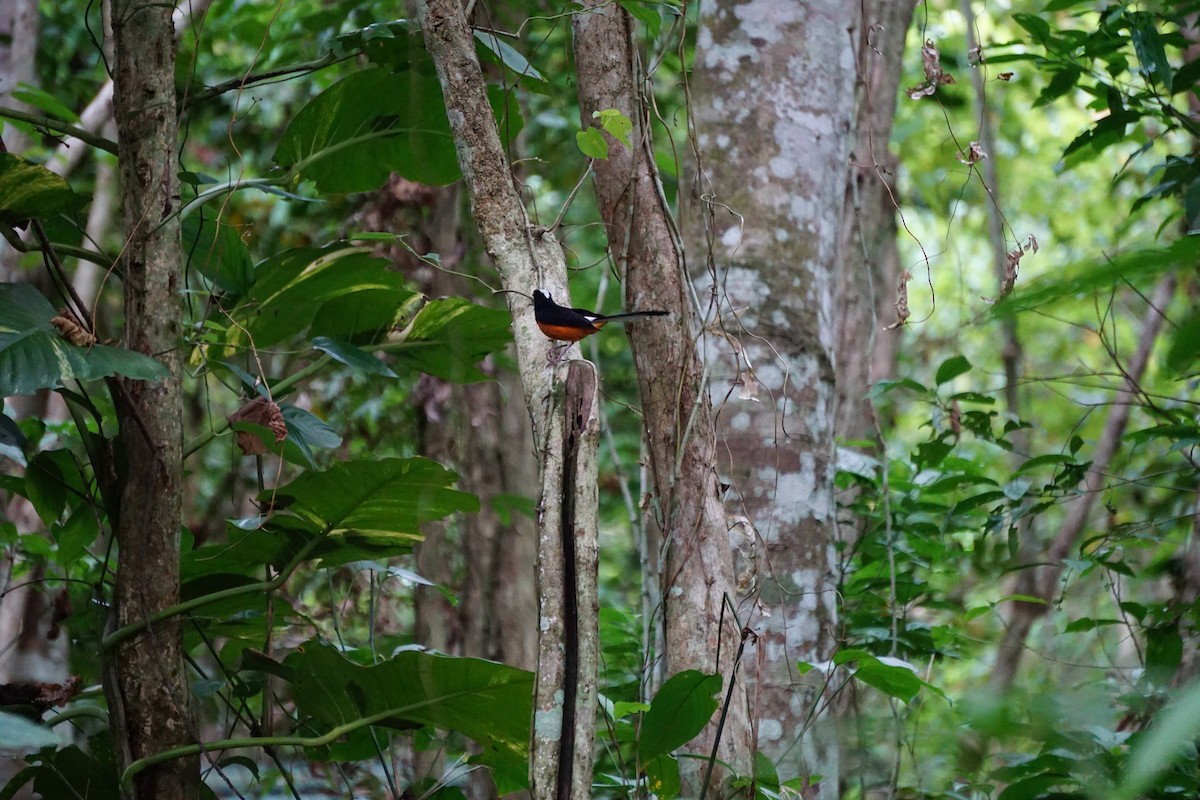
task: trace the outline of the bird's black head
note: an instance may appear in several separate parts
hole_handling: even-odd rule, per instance
[[[553,299],[550,295],[539,290],[534,290],[533,295],[533,300],[535,309],[542,308],[546,308],[554,305]]]

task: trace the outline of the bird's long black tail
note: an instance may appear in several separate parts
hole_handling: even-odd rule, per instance
[[[596,321],[605,323],[612,322],[619,322],[627,319],[656,316],[665,316],[669,312],[657,310],[640,311],[620,313],[609,316],[604,316]]]

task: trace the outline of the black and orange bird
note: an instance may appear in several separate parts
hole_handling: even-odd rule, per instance
[[[535,319],[540,330],[549,338],[557,341],[569,343],[577,342],[597,332],[610,322],[620,322],[641,317],[664,316],[669,312],[657,310],[633,311],[610,315],[604,315],[581,308],[569,308],[556,304],[550,294],[535,289],[533,296]]]

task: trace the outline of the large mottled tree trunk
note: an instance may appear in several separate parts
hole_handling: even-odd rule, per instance
[[[838,752],[831,721],[819,713],[821,681],[800,675],[796,662],[825,665],[832,655],[836,617],[833,570],[836,379],[840,335],[837,275],[854,132],[858,50],[862,35],[861,3],[827,0],[799,3],[777,0],[748,5],[720,0],[701,7],[692,93],[700,172],[689,199],[696,206],[685,227],[700,294],[711,304],[706,351],[714,400],[721,404],[718,431],[719,466],[732,488],[728,509],[744,536],[747,583],[739,608],[743,621],[759,635],[747,673],[758,749],[777,763],[781,779],[821,774],[820,797],[837,797]]]
[[[179,354],[182,287],[174,66],[175,47],[171,6],[144,0],[119,0],[112,5],[115,40],[114,110],[118,128],[121,193],[126,242],[122,261],[125,297],[125,346],[163,361],[172,375],[158,382],[120,381],[116,399],[120,429],[117,445],[116,497],[107,497],[120,553],[114,602],[117,626],[136,624],[178,601],[182,488],[182,409]],[[107,654],[109,678],[106,688],[120,765],[190,742],[194,738],[179,622],[150,625]],[[195,797],[198,786],[197,763],[192,759],[176,759],[144,769],[134,778],[133,796],[147,800]]]
[[[689,278],[670,212],[661,193],[646,109],[640,98],[639,65],[631,37],[629,15],[617,5],[589,0],[587,12],[573,19],[581,115],[587,127],[594,111],[616,108],[634,122],[628,149],[610,140],[609,159],[594,162],[596,192],[611,254],[625,276],[626,307],[670,310],[675,324],[659,320],[629,327],[639,384],[658,528],[667,549],[661,575],[667,668],[671,673],[689,669],[720,673],[727,687],[736,680],[734,660],[742,634],[734,614],[724,606],[737,594],[729,541],[715,466],[717,456],[711,405],[703,383],[703,366],[693,345],[699,329]],[[718,757],[744,775],[752,764],[745,694],[740,684],[732,696]],[[687,797],[699,794],[702,762],[688,760],[681,764]],[[715,720],[688,748],[708,756],[717,737]],[[717,772],[709,796],[718,796],[721,771]]]

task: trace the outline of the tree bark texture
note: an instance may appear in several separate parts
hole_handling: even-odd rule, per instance
[[[701,294],[710,304],[704,347],[718,419],[719,468],[732,488],[729,512],[741,532],[739,575],[744,577],[741,619],[759,635],[755,646],[747,649],[750,708],[758,749],[777,764],[781,779],[821,774],[819,797],[837,797],[838,751],[831,720],[817,711],[821,705],[819,670],[802,679],[795,663],[827,664],[833,652],[836,611],[833,572],[836,376],[839,365],[838,271],[854,125],[862,4],[840,0],[769,0],[748,4],[721,0],[701,7],[692,90],[699,173],[691,198],[697,212],[686,220],[691,238],[692,266]]]
[[[557,297],[567,297],[565,264],[560,245],[549,231],[530,226],[511,177],[475,51],[475,41],[458,0],[428,0],[420,6],[420,19],[426,45],[437,68],[461,170],[471,198],[472,212],[485,247],[500,274],[512,316],[517,359],[540,467],[540,499],[538,507],[539,557],[544,566],[555,566],[560,574],[552,575],[544,568],[539,575],[539,661],[530,777],[535,798],[561,797],[561,791],[577,792],[578,779],[590,785],[590,768],[585,778],[579,775],[578,749],[586,748],[590,764],[594,713],[576,714],[566,695],[565,655],[570,644],[562,637],[564,604],[553,602],[553,593],[563,591],[566,565],[561,557],[554,564],[540,548],[551,537],[560,537],[567,521],[595,529],[597,513],[595,499],[569,495],[564,482],[567,441],[566,426],[557,423],[563,412],[562,369],[547,368],[548,340],[538,332],[528,297],[539,286]],[[575,715],[577,724],[571,728],[576,744],[575,753],[563,753],[556,744],[567,733],[565,721]],[[579,614],[595,612],[582,601],[575,607]],[[579,661],[580,680],[584,670],[591,668]],[[578,358],[577,346],[567,352]],[[580,621],[580,632],[590,628]]]
[[[876,438],[867,391],[872,384],[893,374],[901,328],[884,329],[895,320],[896,284],[900,274],[895,173],[898,160],[888,147],[896,108],[906,33],[914,13],[912,0],[869,0],[864,3],[864,16],[854,43],[858,64],[858,90],[853,147],[851,151],[836,282],[837,307],[840,311],[837,350],[837,403],[836,436],[844,441]]]
[[[26,104],[13,100],[9,95],[22,83],[35,86],[40,83],[35,67],[39,37],[40,23],[36,0],[0,0],[0,104],[22,110],[31,110]],[[29,137],[22,131],[10,125],[4,127],[4,141],[9,151],[19,153],[30,145]],[[5,241],[1,251],[15,258],[20,254],[8,253],[10,249]],[[15,272],[4,277],[6,281],[14,280]]]
[[[171,376],[158,382],[122,381],[116,399],[119,422],[117,480],[119,508],[109,508],[120,552],[114,601],[117,626],[134,624],[178,602],[182,489],[182,405],[180,383],[180,292],[182,288],[174,69],[175,45],[171,6],[144,0],[120,0],[112,6],[115,41],[114,108],[118,129],[121,196],[126,242],[123,258],[127,347],[158,359],[170,368]],[[108,655],[115,680],[106,687],[119,762],[124,767],[134,760],[194,741],[189,686],[183,666],[180,622],[169,622],[147,627]],[[196,759],[176,759],[144,769],[134,780],[133,797],[167,800],[197,796],[198,772]]]
[[[722,608],[736,593],[725,515],[715,469],[716,451],[711,404],[704,390],[703,367],[694,345],[698,329],[692,290],[674,223],[662,193],[655,163],[646,107],[642,101],[640,69],[631,37],[629,15],[617,5],[588,0],[585,12],[573,16],[581,118],[585,127],[592,123],[592,111],[615,108],[632,120],[631,149],[609,139],[609,159],[594,162],[595,188],[611,254],[625,280],[625,307],[668,310],[673,321],[655,320],[629,326],[644,416],[656,521],[666,549],[662,575],[667,673],[690,669],[720,673],[727,685],[736,678],[733,658],[742,635],[734,615]],[[734,692],[718,757],[744,775],[752,764],[744,691]],[[698,795],[703,762],[688,760],[680,764],[688,797]],[[686,748],[708,757],[717,733],[713,723]],[[719,786],[712,786],[709,796],[720,796]]]

